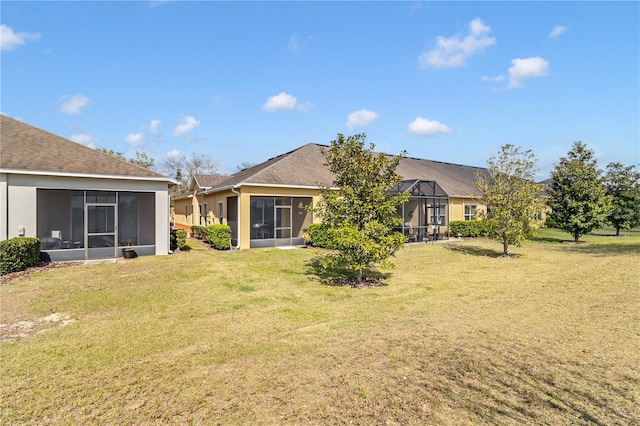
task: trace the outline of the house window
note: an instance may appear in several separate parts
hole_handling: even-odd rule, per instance
[[[204,226],[208,226],[208,203],[204,203],[200,205],[200,225]]]
[[[464,220],[473,220],[476,218],[477,210],[477,206],[475,205],[465,205],[464,208]]]
[[[224,203],[222,202],[218,202],[218,216],[220,223],[222,223],[224,216]]]

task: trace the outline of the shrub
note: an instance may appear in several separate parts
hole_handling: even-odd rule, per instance
[[[170,229],[170,249],[171,251],[175,251],[177,248],[178,247],[177,242],[177,230],[175,229]]]
[[[313,223],[307,229],[304,234],[305,243],[309,245],[314,247],[329,248],[335,248],[335,243],[331,234],[329,227],[325,224]]]
[[[171,229],[170,234],[170,248],[173,252],[177,249],[182,250],[188,250],[190,246],[186,245],[187,231],[182,229]]]
[[[206,241],[208,240],[208,232],[206,227],[197,225],[193,225],[191,228],[192,230],[192,235],[197,238]]]
[[[559,225],[557,221],[550,215],[546,217],[544,226],[548,228],[552,228],[559,229]]]
[[[40,239],[32,237],[18,237],[3,241],[0,241],[0,275],[2,275],[13,272],[21,271],[38,264],[40,259]]]
[[[220,224],[215,224],[207,227],[208,236],[207,240],[214,248],[222,250],[226,250],[230,248],[231,233],[231,229],[228,225]]]
[[[453,238],[459,235],[463,237],[485,237],[490,235],[490,230],[487,222],[483,220],[468,220],[464,221],[450,221],[450,234]]]

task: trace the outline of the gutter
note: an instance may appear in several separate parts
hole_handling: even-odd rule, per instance
[[[175,185],[176,181],[170,178],[163,176],[145,176],[123,175],[115,175],[95,174],[95,175],[83,173],[54,172],[50,171],[35,171],[20,169],[8,169],[2,168],[0,172],[8,174],[25,175],[51,176],[62,177],[87,178],[101,179],[122,180],[149,181],[164,182],[168,182]]]
[[[240,193],[235,189],[239,186],[231,186],[230,190],[237,195],[237,248],[240,249],[241,235],[241,223],[240,219],[241,215],[240,216],[241,211],[240,206],[241,208],[240,201]]]

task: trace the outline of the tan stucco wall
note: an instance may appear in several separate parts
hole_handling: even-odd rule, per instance
[[[300,188],[265,186],[242,186],[236,190],[240,193],[239,222],[239,243],[241,249],[247,249],[250,245],[250,196],[299,197],[311,197],[313,201],[313,206],[317,206],[320,196],[320,188]],[[227,210],[227,197],[232,197],[237,195],[229,189],[221,192],[206,194],[196,194],[192,199],[176,201],[176,222],[190,225],[189,218],[184,216],[184,203],[191,203],[193,208],[194,222],[196,224],[199,217],[199,204],[207,202],[210,214],[211,223],[220,223],[218,216],[218,202],[223,202],[225,215]],[[449,211],[449,221],[464,220],[464,205],[477,205],[479,210],[485,210],[484,206],[479,204],[476,200],[469,198],[461,198],[450,198],[448,207]],[[313,216],[313,222],[319,222],[318,216]],[[226,224],[226,217],[222,222]],[[441,231],[445,231],[446,227]]]
[[[297,197],[311,197],[313,201],[313,206],[317,205],[321,191],[317,188],[299,188],[277,187],[249,186],[244,186],[238,189],[240,193],[240,225],[239,229],[240,233],[240,249],[248,249],[250,246],[250,196]],[[313,221],[318,221],[314,215]]]

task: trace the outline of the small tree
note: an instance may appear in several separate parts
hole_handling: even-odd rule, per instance
[[[628,230],[636,226],[640,225],[640,172],[633,166],[626,166],[620,163],[616,162],[607,165],[606,180],[605,184],[608,194],[612,199],[612,209],[607,220],[616,230],[616,236],[620,236],[620,230],[624,229]]]
[[[377,265],[385,264],[389,265],[388,259],[404,244],[404,236],[397,232],[393,231],[393,227],[400,225],[402,220],[397,214],[398,207],[409,198],[407,193],[389,194],[389,190],[402,181],[400,177],[395,171],[404,153],[394,157],[373,153],[374,144],[370,144],[369,149],[364,149],[366,135],[358,134],[346,138],[339,133],[337,139],[331,142],[330,147],[321,150],[328,163],[324,163],[335,176],[334,185],[341,189],[336,191],[326,187],[321,188],[321,195],[319,203],[313,211],[318,214],[330,230],[333,251],[322,259],[324,268],[333,267],[344,268],[355,272],[358,283],[362,282],[364,270]]]
[[[488,166],[487,172],[477,172],[475,186],[481,191],[480,202],[487,207],[485,218],[488,223],[489,235],[503,244],[503,256],[509,256],[509,245],[522,246],[530,232],[540,225],[534,217],[545,207],[545,199],[540,195],[543,185],[534,183],[536,156],[529,150],[524,151],[519,147],[508,144],[503,146],[501,152],[492,156],[487,162]]]
[[[562,157],[551,173],[553,182],[549,191],[549,206],[552,210],[551,217],[560,229],[564,230],[572,235],[576,244],[580,237],[604,225],[610,212],[610,196],[607,195],[601,170],[597,168],[597,163],[592,150],[588,149],[584,143],[579,141],[574,143],[566,157]]]

